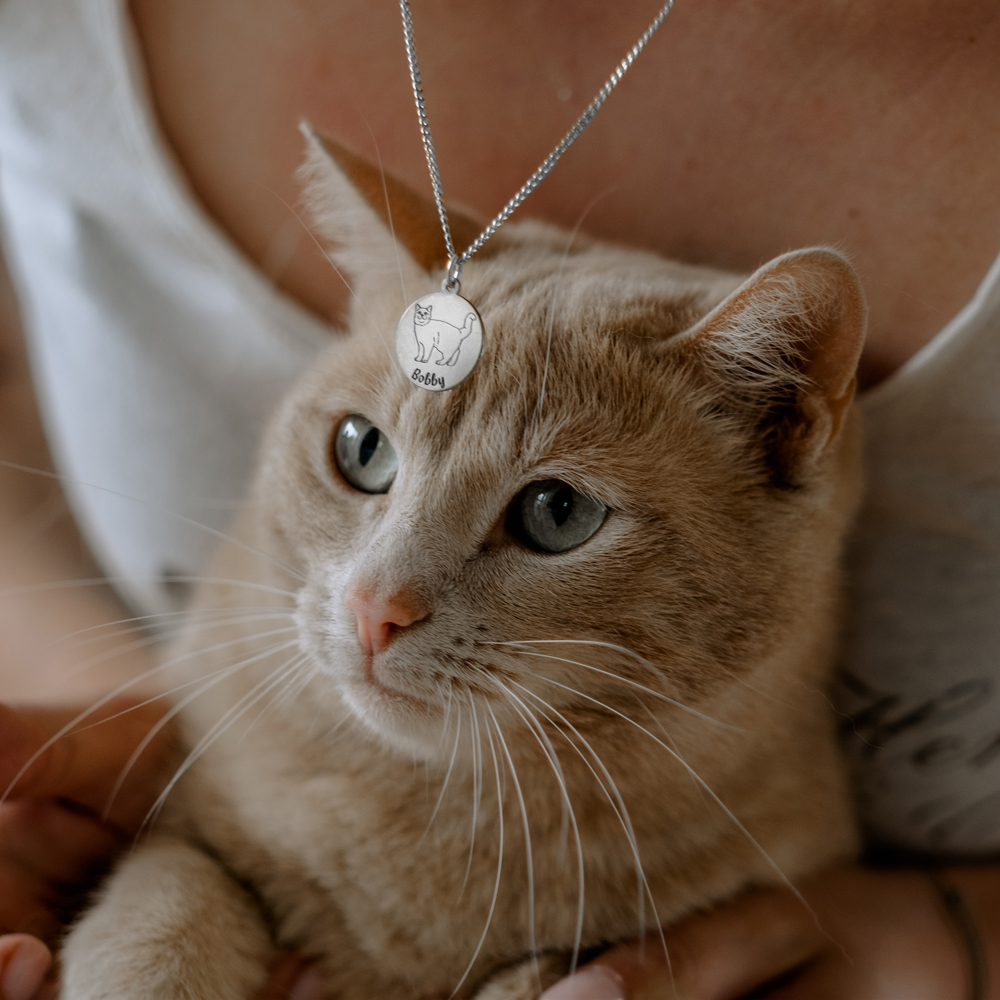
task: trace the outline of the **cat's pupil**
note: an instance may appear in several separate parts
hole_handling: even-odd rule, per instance
[[[381,431],[373,427],[364,436],[360,444],[359,453],[359,462],[362,467],[367,466],[377,448]]]
[[[568,519],[573,509],[573,496],[574,492],[570,486],[564,486],[551,499],[548,506],[556,527],[562,527]]]

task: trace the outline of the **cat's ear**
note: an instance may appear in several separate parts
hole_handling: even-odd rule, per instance
[[[299,125],[307,144],[306,158],[300,171],[306,205],[320,234],[331,244],[330,252],[335,262],[357,280],[364,282],[370,277],[398,282],[401,269],[405,282],[422,278],[447,264],[447,254],[436,206],[362,157],[314,131],[308,123]],[[460,251],[479,234],[481,225],[449,207],[449,220],[455,245]]]
[[[696,353],[700,365],[709,372],[723,399],[750,422],[765,449],[777,482],[794,485],[804,470],[838,437],[856,388],[856,370],[865,337],[867,309],[863,292],[853,268],[842,255],[825,247],[788,253],[763,266],[680,339],[679,348]]]

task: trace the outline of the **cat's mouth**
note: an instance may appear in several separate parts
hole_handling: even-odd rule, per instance
[[[428,701],[388,685],[379,677],[376,662],[376,656],[368,655],[364,660],[362,676],[365,687],[370,690],[374,690],[380,697],[415,708],[419,708],[425,712],[432,707]]]

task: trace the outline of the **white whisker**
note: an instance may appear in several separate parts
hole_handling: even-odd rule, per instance
[[[529,952],[532,961],[535,978],[540,993],[542,989],[538,965],[538,953],[536,939],[535,916],[535,896],[533,856],[529,824],[525,802],[514,762],[498,721],[491,706],[487,703],[486,707],[491,719],[501,748],[510,768],[513,783],[521,814],[525,843],[527,875],[529,893],[528,904]]]
[[[693,708],[630,679],[583,662],[525,649],[519,649],[520,654],[544,658],[584,668],[603,675],[649,694],[671,705],[714,725],[736,732],[744,732],[744,730],[708,716]],[[483,644],[520,647],[540,643],[579,643],[604,647],[627,653],[638,659],[654,671],[660,673],[655,667],[625,648],[608,643],[577,640],[529,640],[520,642],[492,642]]]
[[[215,613],[202,615],[192,623],[183,612],[152,616],[138,616],[134,618],[106,622],[69,633],[51,642],[52,648],[72,643],[71,648],[80,648],[125,635],[144,634],[149,638],[151,644],[164,643],[167,636],[246,622],[255,622],[279,618],[293,618],[294,612],[290,610],[277,610],[268,607],[239,609],[242,614],[232,615],[233,609],[216,609]],[[169,628],[150,635],[142,622],[152,618],[164,618],[169,614],[179,619]]]
[[[560,732],[577,754],[591,773],[609,802],[625,833],[636,868],[638,887],[639,937],[643,936],[645,929],[645,900],[648,896],[666,955],[666,946],[652,891],[648,883],[641,860],[638,843],[627,807],[614,779],[592,745],[566,717],[547,701],[517,682],[510,682],[542,706],[542,715]],[[577,744],[567,736],[558,725],[553,722],[547,712],[552,712],[586,749],[603,775],[599,775]]]
[[[455,997],[471,971],[481,951],[493,919],[499,892],[502,870],[505,838],[504,827],[504,801],[501,785],[499,764],[488,719],[486,719],[486,732],[489,742],[496,777],[499,845],[496,878],[492,897],[485,925],[477,946],[469,963],[450,996],[449,1000]]]
[[[811,915],[815,919],[815,913],[784,873],[766,851],[712,789],[681,756],[647,729],[625,714],[586,694],[550,678],[538,678],[552,684],[576,696],[581,697],[622,719],[641,731],[670,754],[695,780],[747,839]]]
[[[240,736],[240,742],[246,739],[250,732],[267,712],[294,698],[315,675],[315,671],[302,670],[302,674],[297,678],[293,675],[286,677],[285,690],[279,690],[251,722]],[[303,653],[299,660],[295,665],[297,671],[306,666],[310,661],[308,654]]]
[[[174,666],[182,660],[197,654],[190,654],[186,657],[176,658],[157,665],[124,682],[103,696],[77,715],[40,746],[29,758],[11,780],[7,787],[0,796],[0,807],[4,804],[17,784],[37,761],[56,743],[70,733],[81,723],[112,701],[143,681]]]
[[[467,885],[472,865],[482,790],[482,748],[481,737],[473,692],[468,690],[472,720],[473,786],[472,828],[467,866],[461,892],[463,895]]]
[[[515,711],[524,721],[545,755],[556,777],[562,799],[562,812],[563,818],[560,839],[560,858],[565,857],[565,830],[568,818],[573,830],[577,856],[578,878],[578,901],[574,945],[570,968],[570,973],[576,970],[581,945],[584,915],[585,887],[585,872],[581,838],[575,814],[569,797],[567,784],[555,749],[534,713],[527,704],[498,679],[493,680],[501,688],[510,701]]]
[[[199,677],[195,683],[202,682],[196,690],[176,704],[152,727],[130,756],[119,775],[110,793],[102,818],[106,821],[114,802],[128,775],[141,755],[161,730],[190,704],[211,689],[231,676],[263,658],[296,645],[296,639],[291,642],[280,643],[258,652],[254,657],[220,669],[204,677]]]
[[[418,845],[422,843],[429,831],[438,813],[444,798],[453,770],[459,746],[461,734],[461,713],[460,706],[455,706],[458,713],[458,721],[456,727],[456,735],[449,763],[438,798],[427,824],[419,840]]]
[[[297,570],[284,564],[269,553],[246,544],[226,533],[174,511],[151,502],[97,484],[89,483],[56,473],[42,470],[0,459],[0,466],[50,479],[80,488],[90,489],[126,500],[167,516],[189,526],[194,527],[220,540],[228,542],[253,555],[261,557],[300,582],[305,583],[307,579]]]
[[[247,711],[300,666],[300,658],[293,658],[267,675],[236,702],[205,734],[190,752],[148,812],[139,828],[136,840],[148,825],[156,819],[165,804],[167,797],[183,776],[212,745]],[[254,657],[250,662],[282,650],[278,649]],[[297,645],[297,639],[287,644],[284,648],[291,648]],[[199,691],[193,696],[197,696],[204,692]]]

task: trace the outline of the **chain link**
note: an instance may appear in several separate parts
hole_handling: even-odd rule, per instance
[[[500,227],[538,186],[552,170],[561,157],[593,119],[607,98],[670,12],[675,0],[668,0],[652,23],[618,66],[579,119],[562,140],[484,230],[462,254],[456,254],[444,203],[441,178],[426,112],[421,79],[414,45],[412,18],[408,0],[400,0],[400,5],[409,67],[423,144],[431,179],[434,197],[441,223],[449,262],[448,272],[442,287],[445,291],[458,292],[463,266],[496,232]]]

